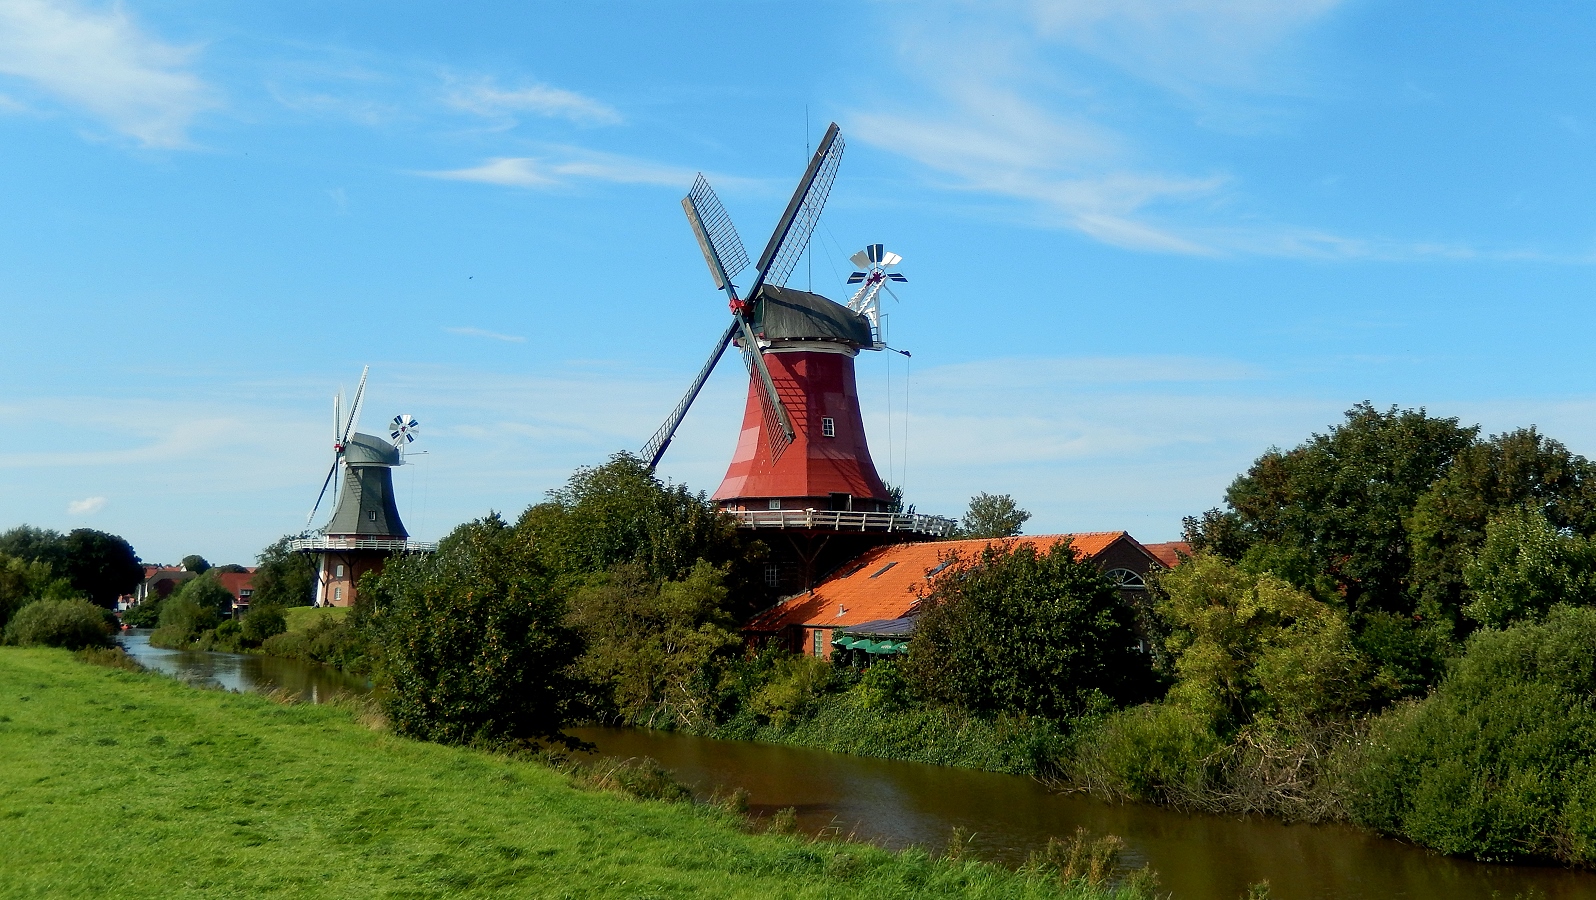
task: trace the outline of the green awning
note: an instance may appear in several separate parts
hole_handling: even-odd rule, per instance
[[[857,640],[847,635],[840,635],[833,639],[832,643],[834,647],[839,647],[843,649],[853,649]]]

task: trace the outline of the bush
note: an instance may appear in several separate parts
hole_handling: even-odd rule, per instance
[[[39,600],[25,606],[12,618],[5,630],[6,643],[16,645],[40,645],[77,650],[90,647],[109,647],[112,643],[112,631],[108,628],[102,609],[83,599]]]
[[[363,674],[372,670],[374,651],[369,635],[344,616],[324,616],[316,618],[304,631],[285,631],[266,638],[259,647],[265,655],[297,659],[329,665],[356,674]]]
[[[258,646],[268,639],[286,631],[286,620],[281,608],[273,605],[253,607],[244,615],[240,623],[242,639],[250,646]]]
[[[184,583],[160,604],[157,629],[149,639],[153,646],[173,648],[186,648],[200,638],[203,633],[216,627],[221,621],[210,586],[231,597],[227,592],[207,576],[201,576]],[[209,581],[210,585],[201,584]]]
[[[787,655],[778,659],[769,675],[769,680],[751,696],[749,706],[753,712],[775,726],[781,727],[796,719],[806,717],[818,709],[821,697],[831,684],[834,668],[828,660],[803,655]]]
[[[993,543],[969,560],[954,557],[923,602],[909,656],[903,665],[904,675],[918,695],[984,714],[1011,712],[1062,720],[1105,705],[1106,699],[1121,702],[1145,699],[1153,684],[1150,658],[1138,651],[1133,611],[1122,601],[1116,588],[1091,562],[1081,559],[1066,539],[1041,552],[1031,544]]]
[[[1354,813],[1360,822],[1449,853],[1467,855],[1483,860],[1554,859],[1580,864],[1596,863],[1596,712],[1589,701],[1596,688],[1596,609],[1555,607],[1544,622],[1479,632],[1468,641],[1466,655],[1430,698],[1393,709],[1375,722],[1357,775]]]
[[[384,658],[384,710],[400,734],[447,743],[493,743],[530,739],[565,739],[560,730],[570,718],[575,690],[566,673],[580,650],[578,638],[561,623],[565,609],[529,542],[495,515],[459,527],[441,542],[436,554],[392,559],[374,585],[376,607],[373,612]]]
[[[130,627],[143,628],[157,627],[159,623],[160,608],[163,601],[157,597],[150,597],[125,611],[122,616],[122,622]]]
[[[1100,796],[1195,807],[1211,787],[1210,760],[1223,744],[1202,716],[1172,704],[1148,704],[1112,713],[1079,736],[1070,774],[1073,780]]]

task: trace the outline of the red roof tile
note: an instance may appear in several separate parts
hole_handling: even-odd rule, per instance
[[[807,593],[796,595],[756,615],[744,630],[769,634],[791,625],[838,627],[907,615],[917,603],[916,590],[928,583],[928,572],[936,568],[952,551],[970,559],[994,540],[971,540],[907,543],[877,547],[852,561]],[[1068,537],[1077,551],[1087,559],[1096,557],[1122,538],[1134,541],[1125,531],[1016,537],[1009,540],[1045,549]]]
[[[1180,564],[1181,558],[1191,556],[1193,552],[1190,543],[1183,541],[1173,541],[1161,543],[1142,545],[1152,554],[1167,568],[1173,568]]]

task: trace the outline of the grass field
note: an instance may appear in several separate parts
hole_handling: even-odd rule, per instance
[[[650,801],[574,788],[565,776],[540,764],[402,739],[359,723],[351,711],[189,688],[164,677],[86,665],[64,651],[0,648],[0,895],[7,898],[358,897],[925,897],[1107,897],[1081,884],[1063,890],[1056,875],[1023,875],[976,863],[934,859],[921,852],[894,854],[859,845],[746,833],[734,815],[699,805]]]
[[[301,632],[309,630],[314,624],[327,619],[340,619],[345,617],[350,613],[350,608],[330,607],[289,607],[284,610],[286,624],[288,632]]]

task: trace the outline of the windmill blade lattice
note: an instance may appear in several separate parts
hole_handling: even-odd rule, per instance
[[[783,286],[802,254],[817,223],[837,174],[845,145],[834,122],[824,136],[782,219],[760,259],[759,268],[761,275],[759,282]]]
[[[717,289],[726,290],[728,281],[748,267],[749,259],[746,249],[729,215],[701,172],[697,177],[687,197],[683,199],[683,205],[715,281]]]

